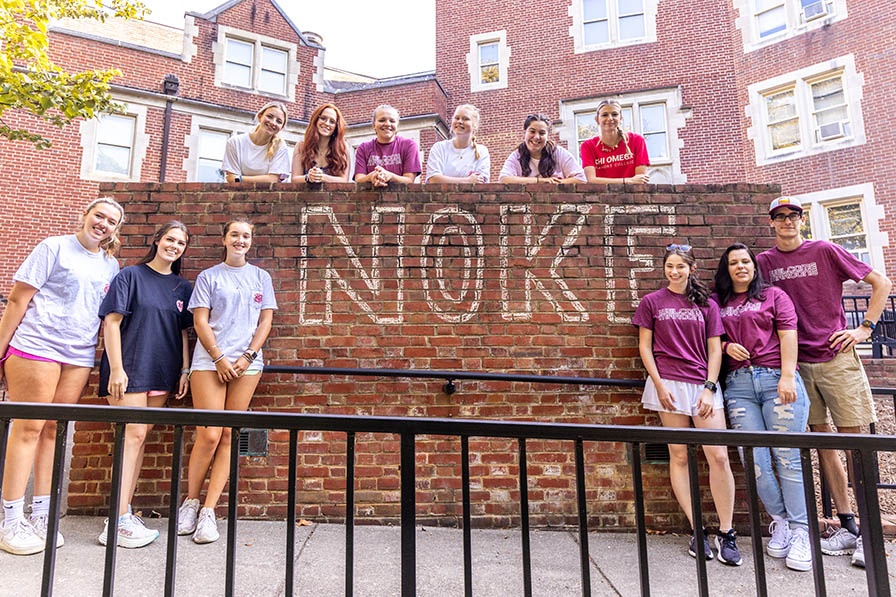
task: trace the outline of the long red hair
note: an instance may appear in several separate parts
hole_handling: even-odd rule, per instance
[[[305,173],[309,171],[315,164],[320,137],[317,127],[317,123],[323,111],[328,108],[332,109],[336,115],[336,129],[330,136],[326,158],[328,171],[332,176],[341,176],[348,170],[348,151],[344,136],[345,136],[346,123],[339,109],[331,103],[326,103],[317,107],[311,116],[304,138],[302,153],[302,162]]]

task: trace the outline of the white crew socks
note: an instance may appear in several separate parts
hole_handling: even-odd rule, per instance
[[[50,505],[50,495],[46,495],[42,496],[34,496],[32,500],[32,509],[31,518],[33,519],[42,516],[48,516]]]
[[[24,520],[24,496],[16,500],[2,500],[4,515],[3,528],[6,529],[19,522]]]

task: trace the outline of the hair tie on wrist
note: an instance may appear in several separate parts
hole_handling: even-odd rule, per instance
[[[219,357],[213,360],[213,364],[215,364],[224,358],[225,355],[222,353]]]

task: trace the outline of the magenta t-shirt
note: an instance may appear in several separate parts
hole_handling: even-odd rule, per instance
[[[717,304],[711,300],[706,307],[700,307],[689,301],[685,295],[676,294],[667,287],[647,295],[642,299],[632,320],[633,325],[653,330],[653,354],[660,375],[663,379],[701,384],[708,378],[708,338],[721,336],[724,331]]]
[[[856,258],[840,246],[826,241],[803,241],[799,248],[789,252],[784,252],[775,247],[758,255],[757,260],[761,272],[765,280],[784,290],[791,299],[798,318],[798,332],[799,344],[798,361],[803,362],[826,362],[836,357],[837,351],[829,347],[829,338],[834,332],[846,329],[846,318],[841,302],[843,282],[850,280],[859,281],[871,272],[872,268]]]
[[[366,175],[373,171],[378,165],[395,174],[402,176],[409,171],[419,175],[422,171],[417,143],[412,139],[396,136],[391,143],[385,144],[379,143],[376,138],[363,143],[357,148],[355,160],[355,174]]]
[[[580,152],[583,168],[590,166],[595,167],[595,176],[609,178],[627,178],[635,175],[636,167],[641,165],[650,166],[645,140],[640,135],[633,133],[628,133],[628,147],[621,141],[613,151],[606,151],[601,144],[599,136],[582,142]]]
[[[763,300],[747,299],[747,293],[735,294],[723,308],[717,295],[713,294],[711,298],[719,307],[719,311],[728,341],[742,345],[752,357],[744,361],[738,361],[728,357],[729,371],[750,366],[757,366],[781,369],[780,341],[777,330],[797,330],[797,318],[792,302],[784,291],[776,287],[767,287],[762,294]]]

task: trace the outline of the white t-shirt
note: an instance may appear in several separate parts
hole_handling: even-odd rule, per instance
[[[487,148],[481,144],[476,145],[480,156],[477,161],[472,145],[459,150],[453,145],[453,138],[435,143],[430,150],[426,167],[426,179],[427,183],[433,175],[442,175],[452,177],[466,177],[473,173],[477,173],[485,176],[485,182],[489,182],[490,176],[490,156]]]
[[[267,146],[254,145],[248,134],[243,133],[230,137],[227,142],[222,166],[222,170],[236,175],[247,176],[270,174],[278,174],[282,182],[288,179],[291,171],[291,162],[289,152],[285,142],[281,142],[280,146],[271,159],[267,159]]]
[[[217,346],[231,363],[247,350],[256,331],[261,309],[277,309],[271,277],[267,272],[252,264],[236,267],[221,263],[203,271],[198,275],[188,307],[192,313],[196,307],[209,308],[209,324],[215,336]],[[201,343],[196,342],[191,368],[195,370],[216,370],[211,358]],[[263,370],[263,358],[261,350],[249,369]]]
[[[120,269],[118,261],[101,250],[95,253],[88,251],[73,235],[46,238],[34,249],[15,274],[13,279],[38,289],[29,304],[23,318],[10,342],[11,346],[23,352],[78,366],[90,367],[94,365],[100,320],[98,316],[99,307],[109,288],[110,283]]]

